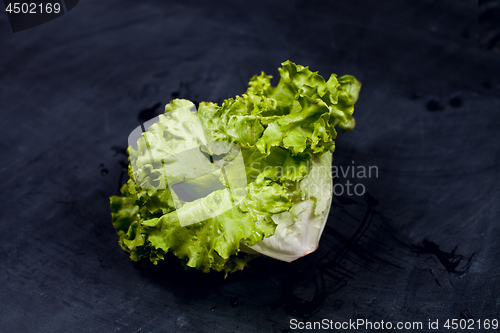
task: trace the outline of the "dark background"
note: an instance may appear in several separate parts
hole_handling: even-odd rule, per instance
[[[326,318],[336,321],[363,318],[373,321],[417,321],[440,320],[441,330],[445,319],[491,319],[500,317],[500,204],[500,61],[493,34],[478,41],[478,2],[468,0],[374,1],[255,1],[249,2],[191,1],[182,2],[117,0],[109,1],[81,1],[71,12],[43,25],[13,34],[5,13],[0,14],[0,178],[0,332],[289,332],[289,319],[316,321]],[[277,77],[279,64],[288,59],[311,68],[326,77],[333,73],[354,75],[364,84],[355,111],[357,126],[353,133],[339,133],[334,161],[337,166],[378,166],[378,178],[350,180],[365,185],[366,195],[335,197],[318,251],[289,265],[262,257],[250,263],[250,267],[223,280],[223,275],[184,271],[177,260],[170,258],[161,266],[132,262],[119,246],[110,220],[109,199],[126,179],[124,151],[130,130],[161,112],[164,105],[175,97],[218,102],[245,91],[248,79],[262,70]]]

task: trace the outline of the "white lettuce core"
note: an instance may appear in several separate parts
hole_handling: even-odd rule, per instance
[[[273,215],[273,220],[277,225],[274,235],[264,239],[253,246],[249,248],[245,246],[241,247],[243,251],[253,253],[257,252],[270,257],[287,262],[291,262],[316,250],[327,220],[332,200],[333,186],[331,175],[331,171],[332,153],[328,152],[318,157],[313,158],[308,176],[299,182],[297,198],[294,201],[293,207],[288,211]]]

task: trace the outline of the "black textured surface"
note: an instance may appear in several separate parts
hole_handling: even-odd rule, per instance
[[[0,105],[2,130],[0,144],[0,332],[288,332],[290,319],[317,321],[326,318],[336,321],[363,318],[375,321],[423,321],[452,318],[488,319],[500,316],[500,204],[500,62],[497,55],[477,46],[477,2],[464,0],[434,1],[292,1],[239,3],[212,1],[172,1],[81,1],[70,13],[36,28],[12,34],[5,14],[0,14]],[[183,271],[176,259],[157,267],[131,262],[119,246],[110,219],[108,199],[124,181],[125,149],[128,133],[146,119],[156,116],[170,99],[177,97],[218,102],[245,91],[248,79],[262,70],[276,76],[280,62],[289,59],[324,74],[353,74],[364,83],[355,113],[357,126],[353,133],[339,135],[333,162],[339,166],[378,166],[378,178],[353,180],[366,186],[367,195],[334,197],[329,220],[318,251],[291,264],[258,258],[248,269],[225,280],[219,275]]]

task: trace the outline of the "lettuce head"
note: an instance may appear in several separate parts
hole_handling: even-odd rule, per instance
[[[243,269],[252,258],[262,255],[289,262],[315,251],[327,219],[333,193],[331,174],[332,153],[335,149],[336,127],[348,132],[356,126],[352,115],[361,85],[352,75],[338,77],[333,73],[328,80],[307,68],[286,60],[279,69],[280,81],[274,88],[270,82],[272,77],[263,73],[250,79],[248,90],[240,96],[226,100],[220,105],[202,101],[197,110],[193,102],[177,98],[165,106],[165,113],[137,128],[129,137],[129,179],[121,189],[121,195],[110,197],[113,225],[119,236],[119,244],[135,262],[145,258],[156,264],[169,252],[178,257],[183,265],[206,272],[213,270],[228,273]]]

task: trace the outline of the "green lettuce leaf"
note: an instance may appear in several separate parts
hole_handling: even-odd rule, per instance
[[[284,188],[261,177],[258,181],[250,184],[248,195],[239,205],[232,208],[215,217],[187,226],[181,226],[178,216],[182,208],[157,217],[149,213],[159,210],[150,209],[146,212],[140,213],[138,207],[144,204],[143,200],[130,192],[131,180],[121,188],[122,197],[115,196],[111,198],[113,224],[120,237],[120,244],[124,250],[130,252],[132,260],[139,260],[143,258],[148,258],[154,263],[163,258],[165,253],[171,251],[188,266],[196,268],[206,272],[211,268],[218,271],[226,271],[236,263],[227,263],[230,256],[238,254],[240,243],[250,246],[273,234],[276,226],[270,215],[288,210],[292,205],[287,193]],[[218,203],[210,200],[204,200],[208,205],[202,205],[200,200],[190,206],[188,211],[195,213],[201,208],[218,209]],[[168,190],[158,190],[152,197],[158,200],[158,192],[168,192]],[[159,205],[168,204],[168,195],[166,203],[159,199]]]

